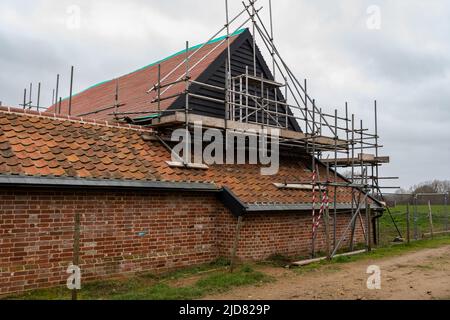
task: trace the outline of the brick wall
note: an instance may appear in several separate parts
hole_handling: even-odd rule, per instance
[[[289,257],[307,256],[311,254],[311,247],[312,219],[309,213],[275,213],[271,214],[252,214],[244,216],[238,248],[238,255],[241,260],[249,260],[256,261],[263,260],[274,254],[280,254]],[[236,226],[236,218],[229,216],[222,216],[218,224],[219,236],[219,251],[221,256],[230,256],[233,244]],[[337,218],[337,234],[338,240],[342,235],[351,219],[351,214],[338,213]],[[316,244],[316,251],[326,252],[326,236],[323,222],[319,229]],[[360,242],[364,242],[363,229],[358,221],[355,236],[356,241]],[[345,240],[342,242],[343,246],[349,245],[350,241],[351,232],[349,231],[346,236]],[[333,222],[330,220],[330,236],[332,242],[332,236]]]
[[[8,191],[2,190],[0,194],[0,294],[40,288],[65,283],[68,275],[64,272],[72,261],[74,226],[74,216],[77,211],[81,216],[81,264],[84,281],[142,271],[162,272],[182,267],[210,262],[217,258],[215,218],[226,209],[218,202],[213,194],[201,196],[191,194],[169,193],[100,192]]]
[[[65,272],[72,260],[75,212],[81,214],[81,262],[83,281],[103,279],[131,274],[135,272],[150,272],[159,273],[184,267],[211,262],[220,257],[230,255],[235,233],[237,219],[217,200],[214,194],[150,192],[67,191],[19,189],[15,190],[0,189],[0,295],[64,284],[68,276]],[[266,258],[275,253],[296,256],[309,251],[310,245],[311,219],[309,213],[291,214],[278,214],[250,215],[245,217],[238,252],[240,258],[246,260],[258,260]],[[340,215],[339,229],[343,227],[349,216]],[[318,250],[324,247],[323,236],[319,236]]]

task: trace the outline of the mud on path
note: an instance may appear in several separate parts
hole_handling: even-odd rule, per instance
[[[275,278],[275,282],[259,286],[241,287],[223,294],[209,296],[204,299],[223,300],[317,300],[323,299],[342,300],[368,299],[373,300],[381,299],[385,300],[394,299],[407,300],[418,299],[422,300],[437,299],[450,299],[450,245],[435,249],[425,249],[417,252],[409,253],[400,256],[374,260],[367,260],[344,264],[336,264],[325,266],[317,270],[304,273],[288,269],[262,267],[261,271]],[[382,276],[381,290],[368,290],[366,284],[369,276],[366,272],[369,265],[376,265],[381,268]]]

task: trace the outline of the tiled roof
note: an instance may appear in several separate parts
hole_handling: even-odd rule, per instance
[[[160,143],[147,138],[154,133],[150,130],[132,126],[110,123],[103,121],[97,122],[90,120],[56,116],[48,113],[40,113],[0,107],[0,175],[42,176],[57,177],[70,177],[88,179],[103,179],[149,181],[192,182],[214,183],[219,187],[227,187],[245,204],[291,204],[310,203],[312,198],[311,191],[279,189],[273,184],[296,181],[308,181],[312,178],[305,161],[297,157],[282,157],[279,172],[276,176],[261,176],[259,165],[214,165],[206,170],[199,170],[169,167],[166,161],[170,161],[171,153]],[[338,188],[338,203],[351,203],[351,192],[349,188]],[[321,178],[325,177],[325,167],[321,166],[320,170]],[[333,197],[332,189],[329,197]]]
[[[158,83],[158,64],[161,64],[161,77],[164,77],[176,67],[185,60],[185,51],[182,51],[167,58],[152,64],[133,72],[113,80],[103,82],[73,96],[72,101],[72,115],[82,115],[94,111],[113,106],[115,102],[116,80],[119,82],[119,103],[125,105],[120,107],[120,112],[145,112],[157,110],[157,103],[151,104],[151,101],[157,97],[155,91],[149,94],[145,93],[154,85]],[[189,52],[192,54],[195,50],[200,49],[190,60],[191,71],[190,76],[193,80],[197,79],[219,56],[227,48],[227,44],[223,37],[208,42],[204,46],[200,45],[190,48]],[[163,84],[178,80],[184,76],[186,71],[185,67],[181,66],[170,76],[166,80]],[[110,114],[114,112],[114,108],[112,108],[101,112],[89,115],[90,118],[99,119],[114,119]],[[167,97],[184,91],[185,83],[178,83],[165,92],[163,97]],[[175,97],[161,102],[161,110],[167,110],[177,98]],[[61,114],[68,114],[68,99],[66,98],[62,103],[61,110]],[[229,39],[232,44],[246,29],[237,32]],[[49,107],[48,112],[54,113],[58,113],[58,105]]]

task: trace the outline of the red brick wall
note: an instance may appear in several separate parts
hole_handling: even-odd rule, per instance
[[[77,211],[81,216],[81,266],[84,281],[142,271],[161,272],[182,267],[210,262],[218,257],[215,222],[216,217],[226,210],[216,199],[213,194],[198,196],[191,194],[170,193],[94,192],[47,192],[31,191],[0,191],[0,294],[45,287],[65,283],[68,276],[65,272],[72,260],[74,217]]]
[[[271,214],[252,214],[244,216],[238,248],[238,255],[241,260],[250,260],[254,261],[263,260],[274,254],[280,254],[289,257],[307,256],[311,254],[312,217],[308,214],[304,213],[275,213]],[[233,244],[236,226],[236,218],[227,215],[220,218],[218,225],[219,235],[219,251],[222,256],[230,256]],[[350,221],[351,215],[343,213],[338,213],[337,218],[337,230],[338,240],[342,235]],[[325,227],[323,222],[318,231],[318,236],[316,242],[316,251],[326,252],[326,246]],[[355,241],[360,242],[364,242],[363,228],[358,220],[355,237]],[[351,232],[348,232],[345,239],[342,243],[344,247],[349,244]],[[330,237],[332,242],[332,232],[333,226],[330,218]]]
[[[211,262],[222,256],[229,257],[234,239],[237,219],[211,194],[134,192],[27,190],[23,189],[11,190],[0,189],[0,295],[65,284],[68,276],[65,272],[72,260],[75,212],[81,214],[81,263],[83,282],[102,279],[139,272],[150,272],[159,273],[179,268]],[[310,247],[311,218],[309,214],[270,214],[245,216],[238,252],[239,257],[244,260],[260,260],[276,253],[294,256],[308,252]],[[340,215],[340,229],[350,217]],[[319,237],[318,249],[323,249],[323,238]]]

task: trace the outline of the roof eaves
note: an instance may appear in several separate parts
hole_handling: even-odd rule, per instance
[[[247,207],[231,190],[227,187],[223,187],[220,193],[218,193],[218,197],[221,202],[232,212],[232,214],[238,217],[244,215],[247,211]]]
[[[146,189],[180,191],[192,191],[217,192],[220,190],[215,184],[203,182],[182,182],[160,181],[117,180],[103,179],[87,179],[66,177],[40,176],[5,175],[0,175],[0,186],[36,187],[52,187],[75,188],[87,188],[102,189],[106,188],[123,189]]]
[[[300,204],[257,204],[247,205],[246,209],[246,213],[254,213],[275,212],[288,212],[293,211],[291,212],[302,211],[311,211],[312,207],[311,203],[304,203]],[[352,204],[339,203],[335,205],[337,210],[352,210]],[[378,205],[374,204],[370,204],[371,209],[382,209]],[[330,210],[335,208],[334,204],[330,204]]]

